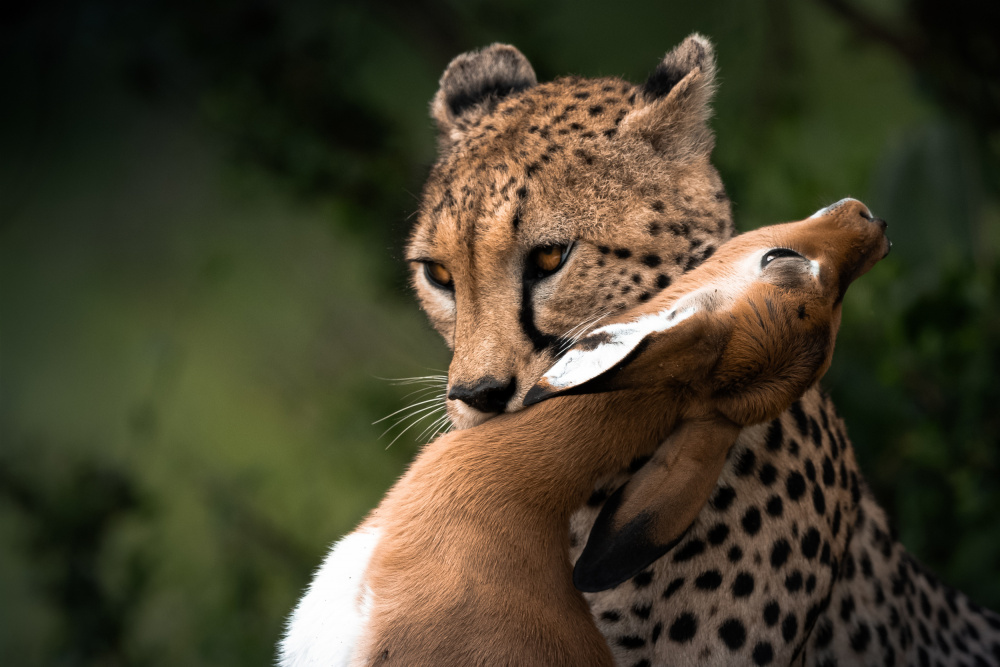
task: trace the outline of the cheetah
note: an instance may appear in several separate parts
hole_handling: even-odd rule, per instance
[[[729,199],[710,157],[715,139],[709,126],[716,71],[712,44],[693,34],[665,56],[644,84],[634,85],[617,78],[565,78],[539,83],[528,60],[515,47],[499,44],[457,56],[446,69],[430,107],[438,132],[438,158],[429,175],[406,251],[414,287],[423,308],[452,351],[445,402],[453,427],[462,430],[523,407],[526,395],[562,351],[610,316],[649,300],[706,259],[735,233]],[[594,618],[617,663],[625,667],[707,664],[806,665],[1000,665],[1000,616],[937,580],[899,544],[886,516],[865,484],[844,424],[827,394],[814,385],[775,420],[743,429],[725,460],[708,500],[676,545],[632,578],[606,589],[607,582],[580,582]],[[646,463],[641,458],[598,484],[569,522],[570,560],[577,563],[604,505]]]
[[[730,201],[710,159],[715,139],[708,124],[716,71],[713,44],[693,34],[665,56],[642,86],[614,78],[565,78],[539,84],[528,60],[514,47],[498,44],[456,57],[445,71],[430,109],[438,130],[439,157],[429,176],[407,249],[415,290],[425,312],[453,352],[445,405],[455,428],[467,428],[522,407],[525,395],[566,345],[606,317],[647,300],[707,258],[734,233]],[[1000,665],[1000,617],[939,581],[905,550],[863,479],[845,426],[829,397],[815,385],[776,420],[743,430],[722,471],[713,494],[678,545],[637,576],[613,588],[585,594],[596,621],[620,665],[751,664]],[[605,500],[638,470],[640,463],[599,484],[570,522],[571,560],[577,561]]]
[[[295,612],[282,648],[282,664],[466,667],[470,665],[613,666],[613,657],[570,573],[567,522],[598,480],[643,455],[652,457],[625,487],[621,502],[610,499],[601,514],[613,515],[603,531],[595,527],[586,549],[601,543],[614,562],[598,567],[600,575],[617,569],[626,580],[656,559],[705,503],[741,425],[759,423],[777,415],[826,371],[831,359],[845,289],[889,251],[885,222],[871,215],[862,202],[847,200],[807,220],[760,229],[731,239],[714,256],[650,301],[617,317],[581,338],[527,394],[525,404],[542,404],[442,436],[424,447],[407,471],[359,527],[333,548]],[[345,556],[371,554],[350,567]],[[626,558],[614,556],[617,545],[627,550]]]

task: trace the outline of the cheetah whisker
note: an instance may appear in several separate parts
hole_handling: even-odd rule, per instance
[[[395,411],[371,423],[374,425],[382,422],[402,412],[410,410],[419,406],[431,403],[435,403],[440,402],[441,398],[436,396],[432,398],[419,401]]]

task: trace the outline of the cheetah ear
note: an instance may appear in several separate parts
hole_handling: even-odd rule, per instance
[[[619,130],[623,133],[635,133],[647,140],[659,151],[667,154],[674,159],[680,159],[707,156],[713,148],[714,138],[707,122],[711,114],[710,102],[714,93],[716,70],[714,48],[708,39],[696,33],[691,35],[666,55],[642,87],[641,105],[623,120]]]
[[[445,148],[457,139],[469,119],[488,111],[501,99],[536,85],[537,79],[532,67],[525,56],[513,46],[497,43],[476,51],[471,51],[455,57],[447,67],[440,80],[440,86],[431,103],[431,114],[437,123],[441,148]]]
[[[573,583],[580,591],[595,592],[612,588],[635,576],[662,556],[680,541],[707,501],[716,484],[729,450],[739,434],[739,427],[721,418],[713,421],[690,421],[682,423],[660,447],[651,459],[623,486],[616,491],[603,507],[592,529],[587,543],[574,568]]]

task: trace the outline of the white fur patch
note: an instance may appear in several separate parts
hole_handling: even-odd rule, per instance
[[[350,665],[359,638],[366,628],[372,605],[371,594],[364,582],[364,575],[380,534],[376,529],[361,529],[344,537],[333,546],[288,621],[286,634],[279,647],[279,666],[284,667],[346,667]]]
[[[613,324],[598,328],[584,337],[582,342],[593,336],[605,336],[609,338],[592,349],[581,349],[573,348],[557,361],[544,375],[543,380],[556,389],[564,389],[578,385],[590,380],[605,372],[621,361],[647,336],[653,333],[665,331],[685,320],[698,310],[694,306],[680,310],[676,308],[644,316],[631,322]]]

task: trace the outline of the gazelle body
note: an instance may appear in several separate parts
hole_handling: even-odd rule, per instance
[[[635,575],[674,545],[706,502],[740,428],[776,417],[829,367],[845,288],[889,251],[883,224],[856,200],[843,200],[806,220],[757,230],[726,243],[706,262],[647,303],[623,314],[579,340],[529,393],[526,403],[567,395],[442,437],[427,446],[363,524],[334,548],[293,615],[282,648],[281,665],[612,665],[612,656],[579,590],[603,590]],[[574,572],[569,560],[568,520],[600,479],[650,459],[605,506]]]

